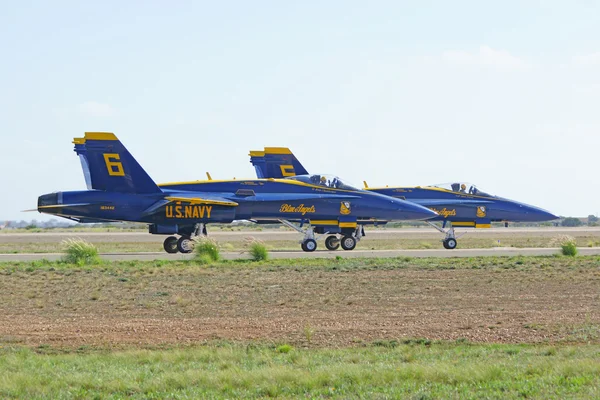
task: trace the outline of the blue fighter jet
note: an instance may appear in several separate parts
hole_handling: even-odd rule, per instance
[[[335,177],[335,188],[320,176],[295,177],[283,179],[269,179],[206,181],[185,182],[157,185],[136,161],[113,133],[92,132],[74,140],[75,150],[80,158],[88,190],[56,192],[38,197],[38,211],[59,216],[82,223],[114,221],[134,221],[148,224],[150,233],[168,235],[164,242],[164,249],[169,253],[192,251],[194,237],[207,234],[206,225],[210,223],[229,223],[235,220],[277,220],[300,231],[304,235],[300,245],[304,251],[314,251],[317,247],[315,227],[335,225],[344,236],[341,244],[344,249],[352,249],[356,244],[355,233],[362,220],[372,218],[390,220],[428,219],[438,215],[426,208],[400,199],[356,189]],[[300,221],[299,227],[289,221]]]
[[[435,212],[439,215],[425,222],[444,234],[443,246],[447,249],[454,249],[458,245],[454,227],[469,228],[490,228],[492,222],[504,222],[506,227],[511,222],[537,222],[553,220],[559,218],[547,211],[540,208],[497,196],[492,195],[481,190],[474,185],[464,182],[456,182],[448,184],[411,187],[391,187],[369,188],[365,181],[365,190],[412,202],[428,208]],[[276,147],[265,147],[263,151],[250,151],[250,161],[255,168],[258,176],[265,178],[280,178],[284,176],[304,175],[309,173],[297,159],[288,148]],[[433,222],[441,222],[441,227]]]

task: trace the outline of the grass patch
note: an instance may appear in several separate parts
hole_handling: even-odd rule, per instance
[[[284,353],[284,354],[288,353],[294,349],[293,346],[292,346],[288,344],[282,344],[276,348],[276,351],[279,353]]]
[[[251,257],[253,261],[264,261],[268,259],[269,255],[268,250],[266,246],[262,241],[252,238],[247,244],[249,251]]]
[[[577,241],[575,237],[568,235],[558,235],[551,239],[550,244],[552,246],[557,246],[560,248],[561,252],[564,256],[568,256],[575,257],[578,253],[577,245]]]
[[[63,258],[63,261],[70,264],[83,265],[98,264],[101,262],[98,250],[94,245],[84,240],[71,238],[62,242],[65,254]]]
[[[414,344],[390,346],[370,346],[362,348],[280,350],[284,346],[275,347],[258,344],[249,345],[221,343],[217,345],[161,350],[142,350],[109,352],[82,347],[68,354],[57,353],[47,346],[36,349],[13,347],[0,349],[0,398],[207,398],[276,397],[415,398],[595,398],[600,384],[599,346],[562,347],[555,350],[529,345],[471,345],[438,343],[428,346]]]
[[[578,250],[575,242],[574,241],[570,241],[561,244],[561,251],[563,255],[568,256],[575,256],[578,254]]]
[[[220,251],[218,243],[213,239],[205,237],[200,237],[195,239],[194,238],[195,243],[194,247],[195,259],[198,263],[203,264],[208,264],[212,262],[216,262],[220,260]]]
[[[253,270],[280,271],[292,270],[297,272],[318,271],[342,272],[408,269],[427,270],[460,270],[467,269],[486,270],[497,273],[501,269],[506,270],[517,269],[523,272],[540,272],[550,269],[557,271],[597,269],[600,264],[600,256],[587,255],[571,259],[561,257],[557,255],[550,256],[478,257],[448,258],[413,258],[404,256],[393,258],[348,258],[340,257],[329,259],[309,258],[269,259],[265,262],[256,265],[251,259],[218,260],[210,264],[209,269]],[[198,264],[193,260],[169,260],[139,261],[114,261],[97,265],[99,269],[106,272],[110,271],[129,272],[143,270],[151,274],[155,271],[187,270]],[[29,272],[44,271],[71,271],[67,273],[79,271],[82,265],[64,260],[52,261],[43,259],[31,261],[0,261],[0,274],[9,275],[17,271]],[[210,260],[214,260],[214,255],[209,255]]]

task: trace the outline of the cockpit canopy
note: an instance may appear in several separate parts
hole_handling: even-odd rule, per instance
[[[340,178],[334,175],[326,174],[310,174],[306,175],[299,175],[291,177],[285,179],[295,180],[309,184],[335,189],[353,190],[355,191],[359,189],[345,182]]]
[[[466,182],[453,182],[449,183],[430,185],[432,187],[438,188],[455,192],[481,196],[493,197],[494,196],[479,189],[476,185]]]

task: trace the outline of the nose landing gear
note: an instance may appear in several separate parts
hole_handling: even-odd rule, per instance
[[[448,238],[444,240],[443,243],[444,248],[449,249],[451,250],[456,248],[457,244],[457,243],[456,239],[452,238]]]
[[[295,230],[300,233],[304,235],[303,239],[298,242],[301,244],[302,251],[311,252],[316,251],[317,247],[316,237],[314,232],[314,228],[310,225],[305,229],[297,226],[291,222],[287,220],[278,220],[279,222],[288,227]]]
[[[307,252],[312,252],[316,250],[317,246],[317,244],[315,240],[313,239],[305,239],[301,244],[302,251],[303,250]]]
[[[454,250],[457,246],[457,239],[454,228],[451,225],[450,228],[446,230],[437,226],[433,223],[428,221],[424,221],[434,228],[440,232],[445,234],[445,238],[442,242],[445,249]]]

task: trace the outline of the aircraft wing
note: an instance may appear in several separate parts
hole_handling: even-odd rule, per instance
[[[360,196],[351,195],[348,193],[337,194],[321,193],[258,193],[252,196],[252,200],[259,201],[307,201],[313,199],[325,198],[330,199],[346,199],[359,198]]]
[[[410,201],[426,207],[432,206],[436,206],[467,205],[475,206],[479,205],[492,204],[494,201],[490,201],[481,199],[476,200],[466,199],[444,199],[446,200],[438,199],[407,199],[407,201]]]
[[[201,204],[225,206],[233,207],[238,206],[238,203],[229,200],[225,198],[206,193],[176,193],[166,196],[165,198],[158,201],[145,210],[144,209],[143,215],[148,215],[152,214],[162,207],[173,202],[178,202],[196,204]]]
[[[238,206],[238,203],[222,197],[211,195],[204,193],[191,193],[187,194],[179,193],[172,196],[165,197],[165,200],[169,200],[169,202],[185,202],[197,204],[208,204],[212,205],[233,206],[233,207]]]

